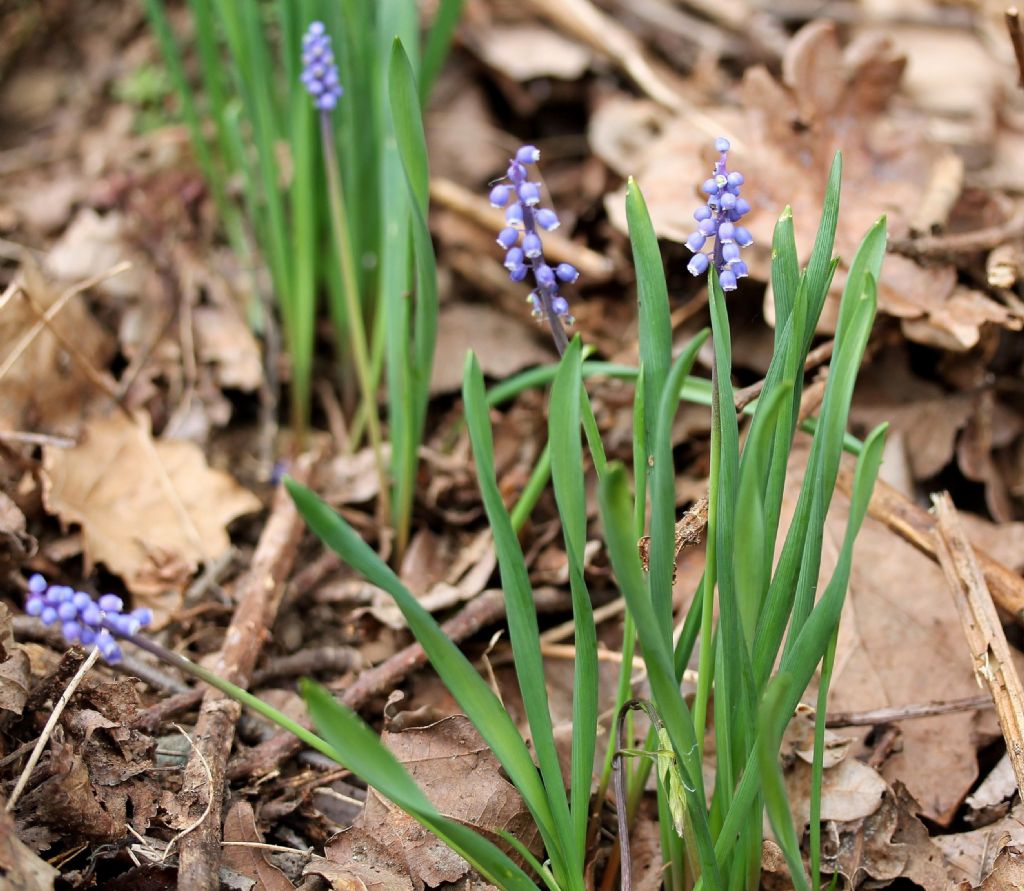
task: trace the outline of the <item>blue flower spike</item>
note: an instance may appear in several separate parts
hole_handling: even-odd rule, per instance
[[[749,203],[740,194],[744,179],[741,172],[727,170],[730,142],[722,136],[715,140],[715,147],[719,154],[712,176],[703,183],[702,192],[707,195],[707,201],[696,209],[693,215],[698,228],[686,238],[685,244],[694,254],[686,268],[695,277],[703,274],[713,265],[716,269],[723,292],[735,290],[739,279],[748,275],[747,264],[741,258],[741,249],[754,243],[750,231],[738,223],[751,209]],[[715,242],[709,250],[705,249],[712,238]]]
[[[25,610],[29,615],[37,617],[47,626],[59,623],[62,635],[69,644],[80,643],[86,646],[96,646],[108,663],[114,664],[121,660],[122,652],[115,637],[129,637],[152,623],[154,617],[149,609],[141,608],[125,613],[122,599],[115,594],[105,594],[95,601],[89,594],[61,585],[49,585],[39,573],[29,578]]]
[[[300,80],[312,98],[316,108],[325,114],[335,108],[343,93],[339,78],[338,69],[331,46],[331,38],[322,22],[313,21],[303,37],[302,52],[303,69]]]
[[[559,352],[564,349],[565,335],[560,323],[571,325],[574,321],[567,301],[559,292],[560,283],[574,283],[580,277],[577,269],[566,262],[553,267],[545,261],[542,234],[556,229],[560,223],[553,209],[540,207],[541,183],[530,181],[528,168],[540,160],[540,151],[533,145],[523,145],[510,162],[505,182],[495,185],[490,191],[490,202],[495,207],[505,209],[505,226],[498,235],[497,242],[506,252],[504,264],[512,281],[519,282],[531,275],[536,286],[528,297],[535,319],[550,322]]]

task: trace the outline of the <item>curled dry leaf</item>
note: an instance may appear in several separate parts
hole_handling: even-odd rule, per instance
[[[1024,805],[1018,802],[1009,814],[995,823],[967,832],[936,836],[935,842],[945,856],[951,878],[957,881],[969,882],[971,887],[1016,888],[1020,885],[984,885],[990,876],[996,873],[1000,855],[1005,851],[1015,852],[1024,847]]]
[[[0,710],[20,715],[25,705],[32,682],[30,662],[27,652],[14,640],[10,611],[6,604],[0,603]]]
[[[903,75],[906,60],[886,36],[864,34],[842,49],[833,24],[819,19],[796,33],[785,53],[781,83],[761,66],[747,70],[740,89],[741,109],[714,112],[721,131],[734,139],[731,163],[747,177],[744,193],[753,207],[747,223],[756,240],[748,261],[752,277],[768,282],[772,229],[785,204],[791,205],[800,261],[808,259],[820,215],[829,167],[837,149],[844,153],[843,197],[835,250],[843,261],[833,282],[833,296],[842,291],[847,265],[865,231],[884,213],[891,238],[907,236],[937,166],[949,166],[950,151],[928,141],[922,120],[889,106]],[[701,184],[711,166],[709,139],[684,117],[671,117],[652,103],[615,98],[599,108],[590,122],[590,140],[594,151],[622,176],[634,175],[643,189],[656,231],[661,237],[681,243],[694,228],[691,203],[680,199],[679,183]],[[981,326],[991,323],[1015,329],[1021,324],[1007,309],[979,292],[957,287],[955,269],[949,264],[922,266],[907,257],[889,255],[879,285],[879,309],[902,319],[908,338],[961,351],[977,343]],[[617,227],[626,232],[624,188],[606,197],[608,215]],[[823,315],[823,329],[834,323],[834,305]],[[771,299],[766,300],[766,316],[771,319]]]
[[[495,24],[470,30],[469,43],[484,63],[518,83],[541,77],[572,81],[582,76],[592,61],[592,53],[588,48],[556,31],[535,23],[511,24]]]
[[[161,599],[158,595],[179,594],[200,563],[218,557],[231,545],[225,526],[239,516],[259,509],[260,501],[223,472],[209,468],[200,448],[189,442],[154,440],[143,420],[134,423],[119,413],[106,418],[96,418],[86,423],[81,443],[70,449],[43,447],[43,495],[45,507],[66,523],[81,524],[87,573],[93,564],[101,562],[121,577],[133,594],[162,614],[177,605],[177,596]]]

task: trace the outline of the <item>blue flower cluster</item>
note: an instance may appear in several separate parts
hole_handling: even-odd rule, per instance
[[[344,93],[340,84],[338,70],[331,47],[331,39],[322,22],[314,21],[310,25],[303,38],[303,51],[302,56],[303,68],[301,80],[307,91],[313,97],[315,107],[322,111],[329,111],[336,107],[338,101]]]
[[[718,273],[723,291],[736,290],[738,279],[748,275],[747,264],[740,259],[740,249],[753,243],[752,235],[746,228],[736,224],[751,210],[750,205],[739,193],[745,179],[741,173],[726,169],[730,142],[722,136],[715,140],[715,146],[720,155],[711,177],[703,183],[702,190],[708,197],[706,203],[696,209],[693,215],[699,227],[686,240],[686,245],[694,254],[686,269],[695,276],[703,274],[713,263]],[[704,254],[705,245],[711,237],[715,239],[714,248]]]
[[[47,626],[60,622],[62,635],[70,643],[80,642],[87,646],[95,645],[108,663],[117,663],[122,657],[122,653],[114,635],[124,636],[132,635],[153,622],[150,609],[141,608],[125,614],[123,601],[115,594],[105,594],[96,601],[88,594],[63,585],[49,585],[41,575],[33,574],[28,581],[29,592],[24,610],[30,615],[38,617]]]
[[[558,217],[552,209],[539,207],[541,196],[540,183],[529,181],[527,167],[536,163],[541,155],[535,146],[527,145],[520,148],[510,163],[507,175],[508,182],[495,185],[490,194],[490,202],[494,207],[505,208],[506,227],[498,234],[497,242],[506,252],[504,264],[512,281],[523,281],[531,271],[536,287],[529,297],[535,317],[542,321],[551,313],[568,324],[573,322],[567,301],[559,292],[559,283],[573,283],[580,277],[577,269],[569,263],[560,263],[553,268],[545,262],[540,231],[552,231],[559,226]]]

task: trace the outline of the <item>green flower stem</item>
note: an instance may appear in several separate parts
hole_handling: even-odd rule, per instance
[[[550,443],[546,443],[544,448],[533,470],[516,503],[510,512],[510,519],[513,529],[518,533],[522,528],[550,480],[551,468],[551,458]]]
[[[329,114],[323,111],[319,115],[324,161],[328,182],[328,195],[332,221],[332,228],[341,265],[342,281],[353,359],[360,388],[368,433],[380,477],[380,511],[385,524],[389,522],[390,502],[388,495],[388,476],[383,454],[376,397],[366,337],[366,329],[361,305],[340,173]]]
[[[232,683],[181,655],[169,650],[140,634],[132,635],[120,635],[123,639],[150,653],[163,662],[169,664],[217,689],[298,738],[305,744],[341,765],[345,763],[340,752],[320,737],[283,713],[241,687]]]

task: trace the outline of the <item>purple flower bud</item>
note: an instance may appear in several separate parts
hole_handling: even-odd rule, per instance
[[[540,190],[537,184],[532,182],[524,182],[518,186],[517,190],[520,201],[528,207],[536,206],[540,200]]]
[[[720,273],[720,283],[723,291],[731,291],[737,289],[737,280],[735,275],[732,270],[727,268]]]
[[[333,53],[331,51],[331,40],[322,22],[312,22],[303,38],[303,70],[299,79],[313,99],[314,106],[325,113],[336,107],[338,101],[343,94]]]
[[[489,200],[492,206],[499,208],[505,207],[512,192],[511,186],[505,184],[501,184],[494,187],[491,191],[489,196]]]
[[[509,205],[506,211],[506,222],[509,227],[516,228],[522,228],[524,221],[523,209],[519,203],[514,203]]]
[[[37,596],[30,596],[28,600],[26,601],[25,610],[28,615],[36,617],[40,616],[45,607],[43,599]]]
[[[57,607],[57,616],[63,621],[69,621],[74,619],[78,614],[78,610],[72,601],[64,601]]]
[[[543,287],[549,287],[555,284],[555,276],[552,268],[544,263],[535,268],[535,276],[538,284]]]
[[[742,197],[736,199],[734,210],[741,217],[750,212],[751,207],[748,201]]]
[[[723,244],[727,244],[735,239],[735,232],[736,230],[734,224],[728,221],[720,223],[718,230],[718,238]]]
[[[709,264],[709,260],[706,254],[702,253],[695,253],[686,267],[690,273],[695,276],[700,275],[707,271]]]
[[[551,231],[557,228],[561,224],[557,216],[553,210],[546,208],[542,208],[535,212],[535,221],[540,228],[546,231]]]
[[[63,621],[61,632],[64,638],[69,642],[74,642],[80,639],[82,629],[82,625],[75,621]]]
[[[505,267],[509,269],[523,265],[524,261],[524,253],[522,249],[518,247],[512,247],[506,254],[504,263]]]
[[[722,246],[722,255],[726,264],[731,264],[737,262],[740,258],[740,247],[733,241]]]
[[[499,234],[497,240],[498,244],[507,250],[516,245],[519,239],[519,232],[513,228],[509,227],[502,230]]]
[[[702,233],[698,231],[690,234],[686,240],[685,246],[693,252],[701,251],[707,240],[706,236]]]
[[[523,252],[527,258],[534,259],[541,257],[543,253],[542,243],[540,237],[534,232],[527,232],[523,238]]]
[[[730,268],[737,279],[747,277],[748,273],[748,269],[747,264],[741,260],[732,264]]]
[[[88,626],[83,626],[80,633],[79,638],[80,641],[83,645],[88,646],[94,644],[97,636],[97,632]]]
[[[749,230],[741,226],[735,228],[735,241],[742,247],[747,247],[753,243],[753,237]]]
[[[94,602],[81,611],[80,615],[83,621],[89,625],[99,625],[103,620],[103,612]]]
[[[711,209],[706,205],[701,205],[693,212],[693,218],[698,222],[709,219],[712,215]]]
[[[735,190],[739,188],[745,181],[743,174],[737,171],[733,171],[728,174],[727,179],[730,187]]]
[[[142,607],[133,610],[131,614],[134,619],[143,627],[146,627],[152,624],[153,620],[153,614],[151,609]]]
[[[39,573],[35,573],[28,579],[28,590],[34,594],[41,594],[47,589],[47,584],[43,576]]]
[[[537,163],[540,158],[540,151],[534,145],[525,145],[517,150],[515,160],[519,163],[525,165]]]
[[[729,140],[723,137],[718,137],[715,141],[715,150],[721,153],[728,152],[730,149],[730,144]]]
[[[560,263],[555,268],[555,276],[561,281],[567,283],[574,283],[579,277],[579,272],[575,267],[567,263]]]
[[[48,626],[54,623],[57,619],[57,610],[51,606],[47,606],[41,611],[40,618],[43,624]]]
[[[700,221],[698,228],[699,233],[708,237],[716,234],[719,223],[713,218]]]
[[[737,203],[738,199],[733,193],[726,191],[721,194],[720,199],[720,204],[723,209],[728,211],[734,209]]]
[[[702,191],[707,194],[712,195],[718,195],[719,187],[714,178],[709,178],[702,184]]]
[[[122,612],[124,604],[121,598],[113,594],[104,594],[99,598],[98,603],[100,609],[106,612]]]
[[[569,311],[568,302],[561,296],[556,296],[552,301],[552,309],[555,314],[559,316],[567,316]]]
[[[120,661],[122,657],[120,648],[109,631],[106,629],[102,629],[97,633],[95,644],[108,663],[114,664]]]
[[[529,269],[526,265],[522,265],[510,270],[509,275],[510,280],[514,282],[524,281],[528,273]]]
[[[90,606],[93,602],[91,597],[84,592],[75,592],[72,598],[72,602],[77,610],[83,610]]]

